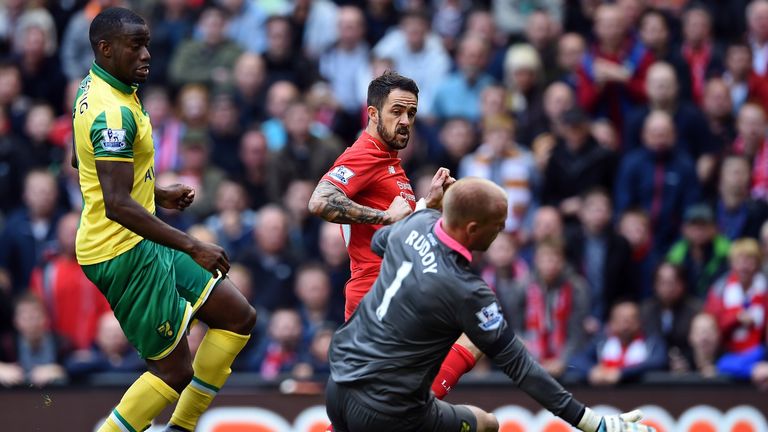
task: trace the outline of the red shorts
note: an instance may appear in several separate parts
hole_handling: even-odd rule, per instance
[[[370,290],[378,275],[378,271],[373,273],[350,279],[345,286],[345,321],[349,319],[356,309],[362,299]]]

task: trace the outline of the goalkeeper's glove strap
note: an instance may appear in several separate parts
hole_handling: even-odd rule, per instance
[[[588,432],[605,432],[605,424],[602,416],[598,415],[588,407],[586,407],[583,415],[577,426],[581,431]]]

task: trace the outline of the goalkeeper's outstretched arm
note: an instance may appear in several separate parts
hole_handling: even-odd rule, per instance
[[[495,361],[519,388],[523,390],[545,408],[575,427],[585,432],[654,432],[654,428],[636,423],[643,417],[639,410],[617,416],[600,416],[573,397],[571,393],[566,390],[533,359],[524,346],[508,326],[491,346],[485,347],[484,352]]]

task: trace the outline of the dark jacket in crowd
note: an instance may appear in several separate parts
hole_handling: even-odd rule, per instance
[[[768,218],[768,205],[764,200],[748,199],[737,208],[729,210],[724,207],[722,200],[718,200],[714,205],[714,212],[719,232],[729,240],[733,240],[744,237],[759,239],[761,227]]]
[[[673,115],[677,141],[677,149],[684,151],[694,160],[703,154],[708,154],[717,152],[722,149],[716,146],[717,141],[712,139],[707,121],[700,109],[691,103],[682,101]],[[642,133],[643,125],[650,111],[648,104],[636,108],[629,114],[624,132],[623,147],[627,152],[642,147]]]
[[[45,236],[40,240],[36,240],[33,234],[33,229],[28,210],[22,208],[10,214],[6,221],[4,230],[0,234],[0,268],[5,268],[10,274],[12,281],[12,291],[17,294],[27,289],[32,271],[36,265],[41,264],[47,254],[52,254],[54,250],[54,244],[56,236],[56,227],[61,214],[57,213],[52,217]]]
[[[631,249],[626,239],[610,230],[604,234],[606,245],[605,261],[603,267],[603,290],[602,297],[598,299],[592,298],[592,302],[602,301],[602,314],[598,318],[605,322],[608,316],[608,312],[613,304],[620,299],[638,301],[640,296],[640,287],[638,281],[627,277],[632,272]],[[582,229],[576,229],[567,234],[566,255],[571,265],[581,276],[586,278],[584,268],[587,250],[585,246],[586,236]]]
[[[701,311],[702,302],[687,294],[674,306],[667,311],[656,297],[644,301],[641,306],[641,317],[643,328],[650,333],[661,335],[664,339],[668,349],[676,349],[685,357],[689,357],[691,350],[688,340],[689,333],[692,321],[695,315]]]
[[[630,207],[639,207],[649,212],[654,236],[654,249],[661,253],[665,252],[678,236],[683,214],[686,208],[698,201],[700,190],[693,162],[684,152],[671,152],[664,154],[655,154],[643,147],[626,154],[621,162],[614,190],[615,215],[620,215]]]
[[[598,145],[594,139],[590,138],[579,151],[573,152],[567,148],[563,141],[559,140],[552,153],[545,170],[541,200],[544,205],[558,205],[567,198],[578,196],[583,192],[595,186],[601,186],[608,190],[612,190],[617,164],[616,156],[611,152]]]

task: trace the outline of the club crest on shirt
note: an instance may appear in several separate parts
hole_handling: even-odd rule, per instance
[[[500,325],[503,319],[498,303],[494,302],[493,303],[483,308],[475,314],[479,321],[479,326],[482,330],[487,331],[496,330]]]
[[[126,138],[126,133],[125,129],[114,129],[108,128],[102,131],[102,146],[105,150],[113,152],[120,151],[126,147],[125,136]]]
[[[388,165],[388,170],[389,174],[395,174],[396,170],[395,172],[395,167],[390,165],[389,167]]]
[[[343,184],[347,185],[349,181],[355,174],[352,170],[345,166],[341,165],[331,170],[327,175],[337,180]]]
[[[169,321],[166,321],[156,328],[157,332],[163,337],[168,338],[172,338],[174,334],[174,332],[171,326]]]

